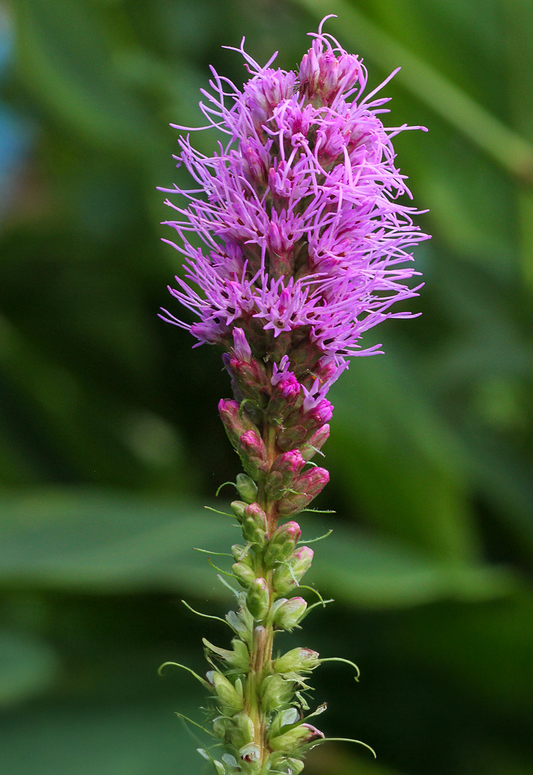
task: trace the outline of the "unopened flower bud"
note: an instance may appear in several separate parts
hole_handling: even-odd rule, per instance
[[[306,601],[301,597],[295,597],[288,600],[276,601],[282,604],[276,608],[273,620],[274,626],[278,629],[290,631],[296,627],[305,614],[307,607]]]
[[[269,744],[272,751],[283,751],[289,753],[297,752],[300,747],[304,745],[320,738],[324,739],[324,734],[314,727],[308,724],[303,724],[294,727],[286,732],[270,739]]]
[[[230,505],[233,512],[238,521],[242,523],[242,521],[246,515],[246,511],[248,504],[242,501],[234,500]]]
[[[285,563],[281,564],[274,570],[273,579],[273,584],[276,595],[283,596],[293,589],[300,581],[311,565],[314,553],[312,549],[308,547],[302,547],[292,554],[292,555]]]
[[[300,447],[310,435],[309,431],[310,430],[303,425],[299,424],[298,425],[290,426],[286,428],[278,435],[277,442],[279,448],[283,450],[288,450]]]
[[[330,401],[324,398],[323,397],[314,407],[307,409],[303,408],[301,418],[301,424],[309,429],[312,428],[314,433],[315,429],[329,422],[333,415],[334,408]]]
[[[307,462],[321,449],[329,437],[330,433],[330,427],[328,423],[322,426],[309,438],[300,451],[304,460]]]
[[[255,573],[252,568],[251,568],[243,562],[239,562],[232,565],[232,571],[243,588],[244,587],[246,589],[252,584],[255,578]]]
[[[325,356],[321,358],[313,369],[313,373],[322,385],[323,384],[336,377],[343,367],[339,367],[333,358]]]
[[[272,379],[272,394],[266,410],[268,417],[279,421],[285,419],[292,411],[296,405],[300,397],[302,387],[292,372],[286,374],[282,374],[276,382],[274,376]]]
[[[267,583],[264,578],[256,578],[249,587],[246,599],[247,608],[256,621],[262,621],[267,617],[270,607],[270,595]]]
[[[230,733],[231,742],[234,747],[238,749],[254,740],[254,723],[248,714],[244,712],[240,712],[232,718],[233,724]]]
[[[285,516],[296,514],[306,507],[322,490],[329,481],[329,474],[326,469],[319,467],[315,467],[297,477],[294,482],[294,487],[295,493],[287,494],[283,499],[279,501],[278,510],[280,515]]]
[[[233,353],[236,358],[241,361],[248,362],[252,361],[252,351],[248,342],[244,330],[241,328],[237,327],[233,329],[233,338],[234,344],[233,349]]]
[[[232,683],[221,673],[217,671],[210,671],[211,678],[211,682],[213,685],[216,693],[222,703],[232,710],[242,710],[243,706],[243,699],[241,694],[236,689]]]
[[[293,672],[298,673],[311,671],[319,665],[319,653],[307,648],[300,648],[298,647],[291,650],[274,661],[273,665],[274,669],[277,673],[289,673]]]
[[[277,499],[281,498],[287,489],[292,489],[292,485],[295,478],[300,472],[305,463],[300,450],[294,449],[286,452],[276,458],[266,479],[265,484],[265,492],[271,497]]]
[[[239,473],[236,478],[236,485],[240,498],[247,503],[251,503],[255,501],[257,496],[257,486],[254,481],[250,477],[243,473]]]
[[[303,57],[300,65],[299,74],[300,93],[305,95],[312,99],[319,85],[320,73],[320,68],[316,52],[312,46]]]
[[[258,546],[262,548],[265,544],[268,527],[268,522],[266,514],[257,503],[253,503],[246,506],[244,515],[241,522],[244,539],[250,543]]]
[[[267,388],[268,380],[264,366],[254,359],[250,361],[240,360],[236,357],[225,358],[225,365],[238,388],[239,395],[249,399],[258,406],[264,406],[268,400]]]
[[[237,450],[241,458],[244,467],[247,472],[252,478],[257,479],[264,475],[268,467],[268,456],[266,446],[257,429],[251,429],[246,431],[240,436]]]
[[[228,729],[232,725],[232,721],[226,717],[221,716],[216,718],[213,722],[212,727],[214,734],[222,740],[226,740],[225,739],[227,735]]]
[[[261,700],[263,709],[268,713],[286,706],[293,696],[292,682],[286,680],[279,674],[268,675],[263,681],[261,688]]]
[[[234,544],[231,548],[232,555],[237,563],[243,561],[251,567],[252,563],[249,553],[248,547],[238,544]]]
[[[248,431],[253,431],[258,434],[257,428],[237,402],[229,399],[222,399],[219,403],[218,407],[220,416],[226,430],[228,436],[231,442],[236,449],[239,447],[239,441],[242,435]]]
[[[266,410],[269,417],[273,418],[278,421],[287,417],[296,405],[301,394],[301,385],[293,372],[279,372],[271,378],[272,390],[270,401]]]
[[[272,568],[278,563],[286,561],[293,553],[301,534],[300,526],[294,521],[290,521],[278,527],[270,539],[264,554],[264,559],[266,566]]]
[[[253,184],[266,187],[268,178],[268,167],[267,169],[268,156],[263,146],[259,143],[252,144],[251,138],[248,142],[242,142],[240,147],[244,174]]]

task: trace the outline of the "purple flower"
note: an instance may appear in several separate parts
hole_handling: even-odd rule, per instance
[[[217,128],[228,137],[210,157],[193,148],[189,135],[180,137],[178,163],[185,166],[196,183],[190,191],[176,187],[166,192],[181,195],[176,204],[167,200],[177,219],[168,222],[180,238],[175,246],[184,256],[185,279],[177,278],[178,287],[169,291],[200,319],[191,325],[164,310],[164,320],[190,330],[199,343],[219,343],[243,362],[252,357],[275,363],[278,368],[271,382],[281,391],[295,392],[294,381],[313,373],[324,384],[316,370],[329,370],[325,388],[305,386],[321,399],[351,355],[374,354],[380,345],[361,350],[361,334],[389,317],[411,317],[410,313],[390,311],[393,303],[416,296],[420,286],[412,288],[406,282],[415,274],[410,248],[427,238],[411,220],[417,210],[398,201],[402,194],[410,195],[403,176],[395,166],[392,136],[409,127],[385,128],[380,118],[386,98],[376,98],[376,90],[365,97],[366,71],[360,59],[344,51],[333,37],[322,32],[322,24],[296,73],[272,68],[275,54],[263,68],[239,46],[251,76],[241,89],[212,69],[211,91],[203,91],[206,101],[199,104],[211,127]],[[195,247],[187,235],[192,232],[200,237],[204,247]]]

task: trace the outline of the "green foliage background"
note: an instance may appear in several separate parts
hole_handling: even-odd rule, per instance
[[[228,520],[203,510],[219,485],[239,470],[217,418],[216,402],[230,391],[215,348],[191,349],[192,339],[157,319],[158,306],[169,303],[165,286],[180,269],[178,253],[159,242],[167,214],[155,186],[182,180],[170,157],[177,147],[169,122],[199,125],[198,89],[206,83],[209,63],[238,81],[247,77],[237,54],[220,49],[247,37],[247,49],[262,63],[278,48],[280,66],[291,68],[300,58],[321,15],[338,13],[328,27],[348,49],[364,56],[374,87],[398,64],[404,68],[385,90],[393,97],[390,124],[426,124],[429,134],[406,132],[396,140],[400,167],[409,174],[416,205],[429,208],[420,225],[435,236],[416,252],[427,285],[413,307],[424,315],[416,320],[388,322],[377,333],[387,355],[356,360],[333,392],[336,411],[326,452],[332,480],[319,504],[338,513],[303,525],[306,538],[335,527],[330,539],[318,545],[313,580],[336,604],[306,620],[305,632],[290,641],[357,660],[363,675],[358,685],[341,666],[325,665],[317,675],[316,700],[330,702],[323,726],[331,735],[362,738],[379,752],[376,764],[362,749],[336,744],[310,756],[308,775],[532,775],[533,545],[531,300],[533,279],[533,2],[527,0],[134,0],[15,0],[0,13],[3,65],[0,106],[12,131],[1,140],[0,231],[0,614],[1,771],[7,775],[183,775],[205,772],[194,741],[172,711],[198,715],[201,696],[187,675],[155,675],[161,661],[176,659],[202,671],[201,635],[225,646],[219,625],[195,618],[179,602],[182,596],[205,612],[221,614],[231,603],[197,546],[222,551],[235,537]],[[208,151],[215,139],[205,133],[197,141]]]

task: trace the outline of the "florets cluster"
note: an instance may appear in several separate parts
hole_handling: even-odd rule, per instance
[[[392,303],[417,295],[404,282],[415,274],[408,249],[426,237],[412,222],[414,209],[398,202],[398,195],[409,194],[404,177],[395,167],[391,138],[405,127],[385,129],[379,117],[388,98],[374,99],[374,93],[364,96],[367,72],[358,57],[345,52],[332,37],[318,32],[297,73],[271,68],[274,57],[262,68],[240,47],[252,77],[241,89],[214,71],[206,103],[199,103],[210,124],[229,136],[229,141],[208,158],[192,147],[189,136],[181,137],[178,162],[186,167],[199,186],[191,190],[171,189],[186,198],[182,205],[166,201],[180,216],[169,223],[181,237],[177,249],[185,255],[186,276],[171,293],[201,319],[189,325],[165,311],[166,320],[190,330],[200,343],[216,343],[231,349],[236,327],[245,331],[254,356],[278,363],[286,354],[292,363],[298,350],[297,375],[313,370],[320,358],[332,359],[340,366],[348,356],[374,353],[380,345],[362,351],[359,342],[362,333],[388,317],[408,317],[410,313],[389,311]],[[191,232],[200,237],[205,247],[195,247],[187,236]]]
[[[305,509],[329,481],[327,469],[309,463],[327,441],[333,407],[325,395],[353,355],[377,353],[379,346],[360,349],[361,333],[388,317],[409,317],[409,313],[389,311],[392,303],[418,294],[405,283],[414,274],[408,249],[425,237],[410,220],[415,210],[396,201],[409,190],[395,165],[391,137],[401,129],[386,129],[378,116],[386,100],[363,96],[367,74],[359,58],[345,52],[334,39],[322,32],[321,26],[296,73],[271,68],[275,56],[262,68],[240,47],[251,77],[241,90],[214,71],[207,103],[199,103],[210,124],[230,137],[210,158],[195,150],[188,137],[180,137],[180,161],[199,185],[194,190],[172,189],[183,198],[181,204],[166,202],[178,212],[178,220],[170,222],[181,238],[176,248],[185,256],[185,277],[171,293],[200,319],[189,325],[165,311],[163,319],[189,330],[200,343],[221,344],[235,399],[220,400],[219,414],[246,473],[239,474],[235,485],[240,496],[230,507],[242,530],[243,544],[233,545],[231,574],[238,585],[237,608],[225,618],[234,632],[231,651],[204,641],[210,668],[205,680],[197,676],[213,696],[210,713],[212,732],[227,750],[219,759],[202,750],[219,775],[299,775],[306,751],[326,739],[308,720],[324,708],[309,714],[307,677],[323,660],[309,648],[297,648],[277,657],[272,650],[276,631],[294,631],[312,607],[297,592],[314,556],[311,548],[300,545],[301,528],[292,518]],[[196,247],[188,234],[199,235],[204,247]]]

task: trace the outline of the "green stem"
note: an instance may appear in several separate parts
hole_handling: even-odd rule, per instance
[[[272,660],[274,631],[270,615],[262,624],[255,623],[250,658],[250,672],[246,683],[245,700],[245,710],[253,721],[255,733],[255,743],[261,751],[261,770],[265,764],[270,754],[266,739],[267,727],[267,719],[261,705],[261,686],[265,677],[272,673]],[[258,501],[268,517],[268,535],[270,538],[277,526],[276,501],[268,497],[260,482],[258,490]],[[274,603],[275,597],[272,579],[273,571],[265,566],[262,554],[255,554],[254,567],[256,578],[264,578],[268,585],[270,597],[270,605]],[[266,422],[263,429],[263,439],[267,448],[269,462],[271,465],[279,453],[276,446],[276,427]]]

